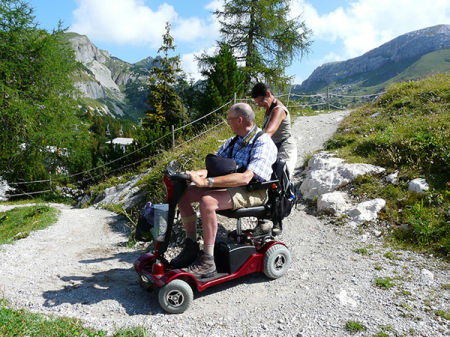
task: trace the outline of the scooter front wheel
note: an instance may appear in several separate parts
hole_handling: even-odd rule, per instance
[[[183,280],[175,279],[163,287],[159,290],[158,299],[160,304],[163,309],[169,313],[181,313],[185,311],[189,308],[193,301],[193,291],[189,284]]]
[[[276,279],[281,277],[288,271],[290,264],[291,259],[289,250],[283,245],[279,244],[274,244],[276,245],[271,246],[266,253],[264,260],[264,267],[263,271],[266,276],[272,279]]]

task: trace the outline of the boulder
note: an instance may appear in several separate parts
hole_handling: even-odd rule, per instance
[[[133,186],[141,179],[140,176],[134,176],[126,183],[113,186],[104,190],[104,192],[95,199],[93,205],[95,207],[100,207],[106,204],[122,204],[125,210],[129,209],[142,199],[145,193],[140,192],[140,188]]]
[[[384,199],[379,198],[361,203],[354,208],[350,209],[347,213],[351,220],[358,223],[362,223],[362,222],[375,220],[378,216],[378,212],[385,206],[386,202]]]
[[[346,194],[342,192],[336,191],[335,192],[322,194],[317,201],[317,209],[319,213],[327,214],[329,215],[338,216],[346,213],[346,212],[351,206],[347,203],[346,198]]]
[[[398,182],[398,174],[399,172],[397,171],[393,173],[388,175],[386,178],[386,181],[390,183],[395,184]]]
[[[424,268],[421,270],[420,277],[420,283],[426,285],[431,285],[434,281],[434,274],[430,271]]]
[[[425,191],[429,189],[429,186],[425,179],[421,178],[417,178],[409,182],[408,189],[410,191],[412,191],[418,193],[425,193]]]
[[[315,170],[307,173],[307,178],[301,183],[300,190],[304,199],[314,199],[318,197],[323,194],[332,192],[339,187],[343,186],[350,182],[350,180],[343,178],[339,173],[335,171],[321,170]]]
[[[321,195],[327,193],[332,192],[338,188],[344,186],[358,177],[358,176],[371,173],[381,173],[386,169],[368,164],[352,164],[344,163],[344,160],[339,158],[334,158],[333,155],[324,151],[314,155],[310,160],[309,160],[305,179],[299,187],[304,199],[313,199],[317,198]]]
[[[6,180],[4,180],[2,179],[4,178],[0,177],[0,201],[7,201],[8,199],[7,192],[10,191],[14,191],[15,189],[9,186]]]

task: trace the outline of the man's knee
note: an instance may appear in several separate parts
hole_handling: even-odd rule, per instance
[[[202,196],[199,201],[199,205],[200,209],[211,211],[215,211],[217,208],[218,203],[217,199],[212,196],[208,194],[206,194]]]

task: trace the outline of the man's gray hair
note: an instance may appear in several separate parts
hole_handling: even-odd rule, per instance
[[[230,110],[232,110],[239,116],[243,117],[244,120],[248,122],[253,122],[255,119],[255,114],[253,110],[249,104],[245,103],[237,103],[230,108]]]

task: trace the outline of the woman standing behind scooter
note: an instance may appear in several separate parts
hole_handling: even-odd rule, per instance
[[[292,179],[297,159],[297,145],[292,135],[290,114],[287,108],[278,100],[274,97],[268,85],[264,83],[257,83],[252,90],[252,97],[258,106],[266,109],[262,127],[262,130],[270,136],[277,147],[278,151],[277,158],[285,161],[287,165],[290,177]],[[271,228],[269,224],[266,220],[260,220],[254,230],[254,235],[259,235],[271,232],[276,235],[281,234],[281,229],[277,227]]]
[[[268,85],[263,83],[257,83],[252,90],[252,97],[254,101],[259,107],[263,107],[266,111],[262,127],[262,130],[271,136],[271,137],[278,149],[278,154],[277,158],[284,159],[287,164],[291,178],[293,175],[297,158],[297,145],[292,135],[290,114],[287,108],[278,100],[274,97]]]

